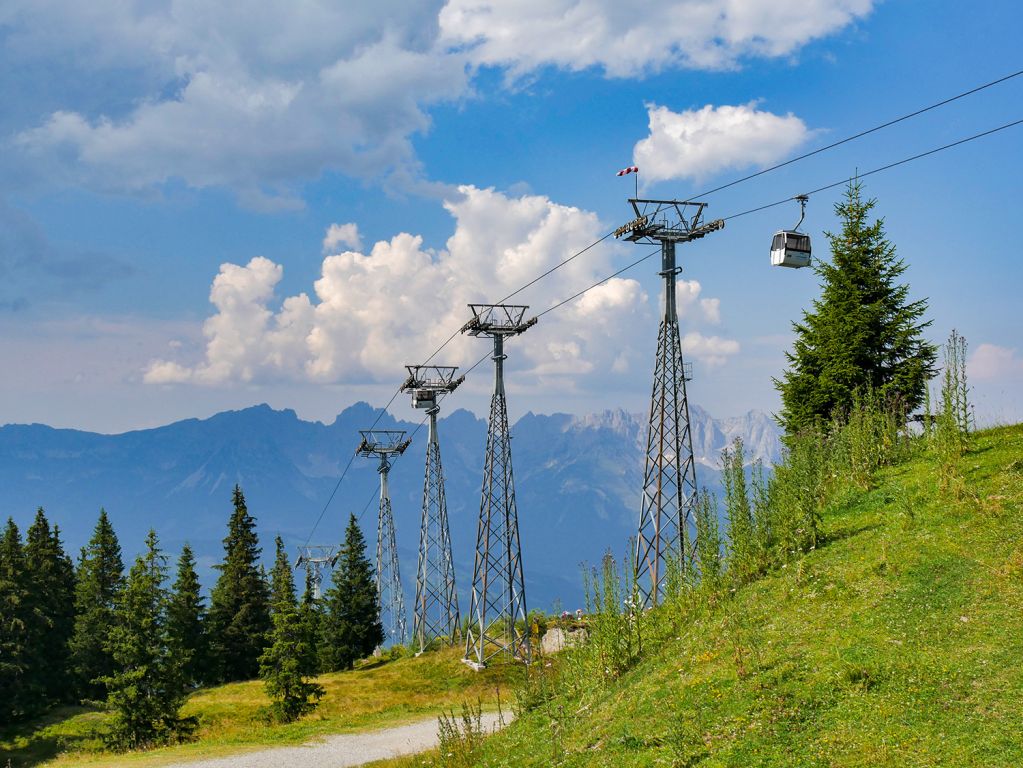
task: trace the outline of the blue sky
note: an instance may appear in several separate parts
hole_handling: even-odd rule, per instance
[[[626,220],[633,181],[613,174],[636,161],[645,195],[683,198],[1022,68],[1018,44],[1023,12],[1014,2],[987,2],[965,13],[961,4],[824,0],[688,0],[650,5],[583,0],[490,3],[483,0],[361,4],[265,3],[257,15],[192,2],[70,4],[8,1],[0,5],[0,334],[0,422],[36,422],[113,432],[265,402],[325,421],[357,399],[383,405],[402,378],[402,364],[418,362],[465,319],[465,302],[494,300]],[[1016,221],[1021,204],[1023,126],[865,180],[907,269],[914,297],[929,297],[935,342],[957,327],[967,337],[977,414],[987,422],[1023,419],[1023,334],[1017,308],[1023,270]],[[681,250],[685,352],[697,365],[690,396],[719,417],[777,406],[771,377],[781,373],[792,321],[818,292],[813,273],[769,268],[769,236],[799,218],[795,203],[731,221],[725,230]],[[509,345],[512,416],[531,410],[582,413],[616,407],[645,409],[656,333],[658,281],[652,261],[555,313]],[[1023,76],[898,126],[706,198],[709,217],[723,216],[813,188],[1023,117]],[[539,311],[640,256],[637,246],[606,243],[521,296]],[[840,189],[812,197],[805,225],[821,253]],[[483,367],[458,394],[458,404],[484,413],[489,379]],[[436,362],[469,365],[483,353],[482,341],[458,338]]]

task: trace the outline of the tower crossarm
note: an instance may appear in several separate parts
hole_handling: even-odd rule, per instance
[[[489,304],[468,304],[474,316],[462,327],[461,332],[474,336],[508,336],[520,334],[537,323],[537,318],[524,319],[528,306],[523,305]]]
[[[423,390],[428,390],[438,393],[451,393],[465,380],[465,375],[454,377],[459,368],[455,366],[406,365],[409,375],[401,387],[402,391]]]
[[[411,443],[411,439],[405,437],[405,430],[360,430],[361,441],[356,452],[361,456],[368,457],[377,456],[384,457],[391,454],[402,454]]]
[[[299,548],[299,553],[294,566],[296,570],[304,567],[307,573],[307,578],[312,585],[314,598],[320,599],[323,577],[323,569],[334,567],[339,556],[338,547],[331,545],[306,545]]]
[[[701,238],[724,227],[724,221],[719,219],[709,222],[703,222],[703,212],[707,204],[703,202],[689,201],[644,199],[634,198],[629,200],[636,217],[613,232],[616,238],[623,237],[631,242],[651,243],[667,241],[678,242],[687,242]]]
[[[406,365],[409,375],[401,389],[411,393],[413,407],[427,410],[428,413],[437,413],[439,398],[452,392],[464,381],[465,376],[454,377],[459,368],[452,366]]]
[[[307,563],[322,564],[333,566],[337,558],[337,547],[332,545],[307,545],[299,548],[299,555],[295,564],[295,568],[301,567]]]

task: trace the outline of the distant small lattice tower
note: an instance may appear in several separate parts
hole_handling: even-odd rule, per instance
[[[692,561],[696,545],[694,509],[697,491],[686,383],[691,379],[691,366],[683,361],[676,303],[676,278],[682,269],[676,266],[675,244],[697,239],[725,226],[721,220],[703,224],[700,217],[706,204],[687,201],[630,199],[636,218],[616,231],[614,236],[641,243],[660,243],[662,259],[660,274],[664,280],[663,314],[659,328],[647,438],[641,508],[635,555],[636,584],[644,606],[656,605],[662,598],[669,577],[668,566],[673,562],[683,567]]]
[[[299,555],[294,565],[296,569],[304,567],[313,587],[313,597],[320,600],[322,594],[323,570],[327,568],[333,568],[336,563],[338,556],[337,547],[324,545],[307,545],[299,548]]]
[[[453,644],[459,633],[460,619],[445,494],[437,421],[440,397],[454,391],[463,381],[464,377],[455,378],[456,366],[405,366],[410,373],[401,390],[411,392],[413,407],[426,410],[429,417],[429,437],[427,447],[413,627],[413,643],[421,654],[437,639]]]
[[[503,653],[528,663],[530,655],[528,626],[519,633],[515,621],[527,622],[527,614],[517,512],[515,500],[510,438],[503,372],[504,338],[520,334],[536,323],[536,318],[524,320],[526,305],[469,305],[474,317],[461,329],[463,333],[492,338],[495,367],[494,391],[491,403],[480,512],[478,525],[468,628],[463,661],[478,670],[496,655]]]
[[[403,453],[412,441],[405,438],[405,432],[394,430],[361,430],[362,441],[357,450],[361,456],[379,458],[380,492],[377,538],[376,569],[377,593],[382,622],[391,641],[404,644],[407,639],[405,608],[396,545],[396,538],[388,482],[390,466],[390,456]]]

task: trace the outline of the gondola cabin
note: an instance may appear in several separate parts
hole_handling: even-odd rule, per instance
[[[771,248],[771,265],[795,268],[808,267],[811,263],[811,243],[809,235],[797,231],[787,230],[781,230],[774,235]]]

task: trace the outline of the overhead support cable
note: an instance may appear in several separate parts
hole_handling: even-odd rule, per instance
[[[694,199],[699,199],[750,180],[853,141],[915,117],[1019,76],[1023,74],[1023,69],[1010,74],[920,109],[827,145],[740,178],[707,191],[690,197]]]
[[[807,197],[848,183],[857,179],[864,178],[961,145],[996,133],[1023,124],[1023,118],[927,151],[885,165],[817,188],[801,194]],[[726,221],[788,203],[801,196],[792,196],[777,201],[723,217]]]

